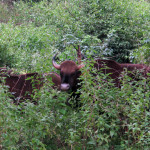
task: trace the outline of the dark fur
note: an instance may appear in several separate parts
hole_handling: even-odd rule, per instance
[[[147,74],[148,73],[150,73],[150,67],[147,66],[143,64],[130,64],[126,63],[128,64],[121,64],[119,65],[123,68],[122,71],[124,71],[124,69],[127,69],[127,71],[135,73],[133,72],[137,70],[140,72],[141,72],[144,77],[148,77]]]
[[[94,67],[98,69],[98,70],[100,69],[104,72],[102,73],[112,73],[109,75],[113,80],[114,78],[115,85],[118,87],[120,87],[120,82],[119,77],[122,77],[122,75],[121,75],[123,71],[127,71],[128,73],[128,77],[129,75],[132,79],[137,80],[139,79],[136,76],[136,72],[139,73],[137,72],[141,73],[142,76],[146,78],[148,77],[147,74],[148,73],[150,73],[150,67],[147,66],[143,64],[130,64],[128,63],[124,64],[120,64],[112,60],[105,60],[97,59],[95,64],[94,63]],[[105,68],[107,69],[101,69],[102,68],[106,67]]]
[[[106,60],[96,59],[94,65],[94,66],[98,71],[102,71],[105,74],[109,74],[109,75],[113,80],[114,78],[115,85],[118,87],[120,87],[120,82],[119,77],[121,77],[122,72],[126,69],[128,72],[129,70],[132,74],[129,73],[129,75],[133,77],[134,75],[135,74],[131,72],[134,72],[135,70],[139,70],[143,72],[142,75],[145,77],[147,77],[147,73],[149,73],[150,71],[150,67],[146,66],[147,65],[135,64],[120,64],[112,60]],[[78,79],[81,74],[80,70],[78,68],[76,63],[72,61],[65,61],[61,63],[60,68],[61,84],[66,83],[70,85],[69,91],[70,89],[72,92],[72,93],[71,97],[67,100],[66,104],[70,106],[68,100],[73,97],[79,98],[80,94],[76,94],[77,89],[80,88],[80,85],[77,84],[80,82]]]
[[[78,69],[78,68],[75,62],[71,61],[64,61],[61,65],[60,75],[61,77],[61,84],[64,83],[69,83],[70,85],[70,89],[72,90],[76,90],[77,86],[78,81],[79,83],[78,79],[81,73]]]
[[[43,85],[45,81],[48,76],[52,78],[52,81],[54,85],[51,87],[60,89],[60,76],[58,74],[54,73],[47,73],[40,75],[37,73],[30,73],[18,75],[10,74],[5,72],[5,74],[1,74],[1,77],[4,77],[5,82],[4,82],[6,86],[8,86],[9,91],[12,95],[12,98],[16,101],[14,102],[18,103],[21,101],[19,100],[29,99],[31,100],[36,90],[40,90],[40,89]]]

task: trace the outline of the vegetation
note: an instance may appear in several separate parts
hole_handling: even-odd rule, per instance
[[[52,65],[52,56],[59,51],[59,58],[58,62],[68,59],[76,61],[76,46],[81,45],[82,52],[87,59],[86,62],[96,57],[109,57],[119,62],[130,62],[150,64],[150,5],[149,1],[139,0],[71,0],[23,0],[0,0],[0,67],[5,66],[16,69],[19,72],[37,72],[42,73],[56,71]],[[76,150],[81,149],[113,149],[117,150],[136,149],[141,149],[148,150],[150,147],[150,114],[149,109],[150,105],[149,101],[150,93],[150,80],[142,78],[140,81],[132,81],[124,72],[122,80],[122,85],[121,89],[116,88],[110,80],[105,81],[107,77],[100,73],[97,75],[95,83],[95,79],[87,70],[91,72],[96,72],[87,64],[83,71],[84,73],[81,79],[83,83],[82,89],[79,89],[81,93],[80,100],[83,106],[78,109],[73,109],[65,105],[65,101],[70,95],[53,89],[52,90],[51,85],[47,84],[33,98],[38,101],[37,106],[27,101],[18,106],[14,105],[8,95],[7,88],[0,84],[0,92],[0,147],[3,149],[15,149],[13,150],[28,149],[40,150],[49,149],[72,149]]]

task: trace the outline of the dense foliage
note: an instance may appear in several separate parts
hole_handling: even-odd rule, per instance
[[[81,78],[82,84],[81,95],[80,100],[83,106],[77,110],[66,106],[65,102],[69,94],[52,89],[51,85],[47,83],[33,98],[39,103],[36,105],[27,101],[17,106],[13,104],[7,92],[7,88],[0,84],[0,126],[1,130],[0,135],[0,149],[42,149],[76,149],[113,149],[117,150],[136,149],[141,149],[148,150],[150,147],[150,114],[149,110],[150,104],[150,80],[142,78],[140,81],[132,81],[125,72],[122,79],[122,87],[119,89],[115,87],[111,81],[105,76],[99,72],[97,76],[93,77],[89,72],[96,72],[89,66],[87,62],[95,57],[109,57],[120,62],[150,63],[150,2],[142,0],[76,0],[15,0],[0,0],[0,66],[7,66],[19,72],[37,72],[41,73],[56,71],[52,65],[52,56],[59,51],[59,58],[58,62],[68,59],[76,61],[76,46],[81,44],[81,49],[86,58],[86,66],[83,70],[84,74]]]
[[[150,134],[149,130],[150,122],[149,102],[150,92],[150,82],[143,79],[138,82],[131,82],[131,79],[124,72],[123,76],[121,89],[116,88],[111,81],[106,82],[106,76],[100,73],[96,76],[96,82],[92,82],[95,80],[88,72],[86,68],[82,77],[83,86],[80,92],[82,93],[80,98],[82,105],[82,107],[78,109],[73,109],[66,105],[65,102],[68,96],[66,93],[61,93],[52,89],[50,85],[46,85],[35,97],[35,100],[38,96],[38,105],[28,102],[22,103],[18,106],[14,105],[1,87],[1,92],[0,113],[1,119],[1,142],[4,149],[76,149],[140,149],[149,150]]]
[[[31,1],[27,3],[20,1],[14,2],[13,6],[1,7],[2,15],[0,19],[3,22],[9,22],[6,24],[2,24],[0,29],[2,34],[0,35],[1,43],[5,41],[5,46],[13,55],[15,52],[16,62],[12,61],[14,65],[21,62],[20,54],[27,54],[27,60],[31,59],[33,53],[40,53],[46,49],[47,53],[53,52],[55,48],[61,51],[70,51],[72,49],[72,45],[80,44],[82,47],[82,51],[85,56],[106,56],[116,60],[119,62],[131,62],[131,61],[143,63],[148,62],[150,55],[149,39],[150,21],[150,15],[149,3],[142,1],[138,1],[133,0],[129,2],[128,0],[122,1],[115,0],[111,2],[111,1],[84,0],[80,1],[77,0],[73,1],[42,1],[38,3],[35,3]],[[28,52],[32,53],[29,57]],[[26,68],[26,63],[24,63],[24,67]]]

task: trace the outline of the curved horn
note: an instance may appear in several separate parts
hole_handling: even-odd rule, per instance
[[[58,53],[56,53],[53,58],[52,61],[53,65],[56,69],[60,70],[60,65],[58,65],[55,61],[55,57],[56,57]]]

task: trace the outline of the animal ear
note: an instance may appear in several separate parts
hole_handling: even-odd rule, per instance
[[[53,65],[56,69],[60,70],[60,65],[57,64],[55,60],[55,56],[56,57],[58,53],[56,53],[52,60]]]
[[[81,69],[82,68],[86,66],[84,64],[80,64],[78,67],[78,69]]]

